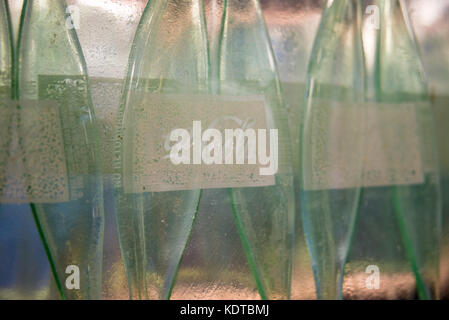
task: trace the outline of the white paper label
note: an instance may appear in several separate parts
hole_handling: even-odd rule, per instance
[[[351,188],[359,186],[371,187],[380,186],[418,184],[424,182],[424,170],[419,137],[420,131],[417,116],[418,109],[423,105],[407,104],[367,104],[365,108],[358,106],[351,106],[321,101],[319,105],[315,104],[310,126],[309,152],[311,152],[311,164],[303,166],[304,174],[304,190],[311,190]],[[366,112],[364,117],[363,110]]]
[[[261,169],[267,169],[271,163],[261,161],[259,145],[261,141],[260,129],[266,131],[265,138],[267,145],[266,155],[272,155],[270,133],[267,123],[270,116],[266,109],[263,97],[233,97],[227,98],[204,95],[171,95],[142,93],[125,123],[131,125],[126,125],[124,132],[124,154],[123,158],[124,176],[124,190],[128,193],[156,192],[213,188],[253,187],[274,185],[274,175],[263,175]],[[242,162],[237,160],[237,139],[227,139],[227,130],[242,129],[256,139],[251,144],[249,138],[243,140],[244,149]],[[217,143],[211,152],[212,141]],[[233,141],[233,145],[226,145],[226,141]],[[225,151],[233,150],[230,154]]]
[[[0,190],[1,202],[6,203],[46,203],[63,202],[69,200],[69,186],[60,117],[56,101],[25,101],[2,101],[0,108]]]

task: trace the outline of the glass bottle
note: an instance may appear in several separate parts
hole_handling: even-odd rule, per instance
[[[25,190],[22,201],[29,203],[45,248],[62,299],[99,299],[101,295],[101,273],[103,241],[103,193],[96,123],[92,105],[86,65],[75,30],[75,26],[66,15],[68,11],[65,2],[54,0],[25,0],[20,25],[17,58],[17,96],[20,100],[20,111],[17,122],[19,137],[18,147],[21,156],[17,162],[22,172],[20,182]]]
[[[379,139],[384,147],[384,157],[388,159],[384,167],[388,174],[389,182],[375,188],[366,188],[366,192],[376,195],[378,200],[383,200],[383,210],[390,210],[395,218],[398,232],[402,241],[403,249],[415,278],[416,291],[420,299],[437,299],[439,295],[439,252],[441,220],[441,205],[438,162],[436,152],[435,129],[428,88],[414,34],[404,1],[396,0],[378,0],[376,4],[380,11],[380,27],[377,33],[377,43],[374,70],[374,82],[375,86],[373,103],[378,120],[383,122]]]
[[[122,254],[127,272],[131,299],[169,299],[182,256],[191,232],[201,194],[200,188],[193,183],[186,187],[181,188],[171,185],[167,191],[160,189],[158,183],[171,177],[170,172],[161,166],[154,170],[152,166],[163,160],[163,156],[150,163],[145,163],[148,155],[141,151],[151,147],[161,151],[166,145],[164,139],[146,122],[154,119],[152,112],[161,116],[160,124],[165,127],[165,120],[174,120],[181,115],[176,113],[176,109],[166,104],[167,99],[174,99],[179,106],[185,110],[183,103],[186,96],[193,97],[209,92],[209,62],[203,0],[163,0],[149,2],[141,18],[130,55],[128,73],[123,90],[121,106],[119,110],[115,148],[114,164],[116,172],[116,192],[117,220]],[[141,137],[148,137],[144,141]]]
[[[364,97],[365,93],[364,76],[365,69],[361,37],[361,3],[357,0],[349,1],[329,1],[324,10],[309,64],[300,141],[300,153],[301,211],[306,238],[311,256],[318,299],[341,299],[344,268],[358,211],[363,169],[364,122],[365,112]]]

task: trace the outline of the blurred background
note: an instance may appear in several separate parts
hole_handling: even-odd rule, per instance
[[[87,63],[90,77],[95,111],[100,128],[103,152],[103,166],[105,174],[105,212],[106,218],[103,272],[103,299],[128,299],[126,276],[120,254],[115,223],[112,181],[112,146],[116,112],[119,105],[122,81],[126,74],[128,56],[136,28],[147,0],[67,0],[68,4],[79,6],[81,19],[78,34]],[[227,216],[199,216],[196,222],[181,265],[172,295],[172,299],[260,299],[239,240],[231,213]],[[439,150],[443,196],[443,240],[441,250],[441,294],[443,299],[449,299],[449,145],[445,140],[449,132],[449,44],[449,0],[405,0],[417,37],[432,96]],[[370,216],[361,216],[358,221],[345,274],[344,299],[416,299],[414,279],[399,240],[391,242],[392,237],[383,239],[382,219]],[[277,60],[287,105],[292,115],[289,119],[292,140],[299,139],[299,124],[309,57],[325,0],[261,0],[263,10]],[[21,227],[13,225],[0,232],[0,245],[11,252],[20,265],[0,263],[0,298],[58,299],[50,273],[48,264],[31,216],[23,213]],[[300,231],[296,238],[296,248],[292,284],[292,299],[316,299],[311,263],[303,235]],[[221,17],[221,0],[205,0],[212,66],[214,62]],[[380,262],[380,289],[370,290],[365,287],[366,266]],[[9,0],[16,38],[22,0]],[[389,254],[394,262],[394,271],[383,275],[382,270],[388,262]],[[226,243],[212,240],[219,237],[229,239]],[[21,283],[26,290],[13,290]],[[298,218],[297,230],[302,230],[301,222]]]

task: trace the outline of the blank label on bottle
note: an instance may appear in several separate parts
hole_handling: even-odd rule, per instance
[[[133,94],[137,102],[129,104],[135,107],[131,112],[127,112],[123,141],[123,168],[125,193],[155,192],[212,188],[254,187],[274,185],[274,175],[261,175],[261,168],[267,168],[269,164],[261,162],[257,148],[260,138],[260,129],[264,130],[267,147],[266,155],[270,156],[270,131],[267,125],[272,116],[266,109],[264,98],[259,96],[245,97],[231,97],[227,98],[207,95],[174,95],[160,94],[137,93]],[[239,128],[257,140],[251,142],[247,136],[240,142],[244,144],[243,163],[237,160],[237,138],[226,139],[226,130],[234,131]],[[213,138],[207,136],[208,132],[213,134]],[[233,142],[229,147],[225,142]],[[225,151],[233,150],[230,154]],[[255,150],[250,147],[256,146]]]
[[[306,124],[305,148],[302,152],[309,152],[311,156],[303,156],[304,190],[342,189],[363,186],[368,187],[415,184],[423,183],[425,167],[421,146],[423,141],[422,127],[419,120],[427,105],[410,103],[388,104],[345,105],[333,102],[320,101],[314,104],[312,112],[309,118],[310,123]]]
[[[66,162],[59,110],[56,101],[42,101],[23,100],[19,101],[2,101],[0,109],[0,132],[1,136],[0,151],[0,189],[1,203],[46,203],[63,202],[69,200],[69,183],[66,166]]]

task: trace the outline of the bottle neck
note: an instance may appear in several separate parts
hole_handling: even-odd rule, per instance
[[[27,5],[34,8],[39,8],[43,9],[48,8],[48,9],[52,8],[53,9],[60,8],[64,8],[67,6],[65,2],[66,1],[54,0],[24,0]]]
[[[242,15],[258,13],[261,14],[261,9],[260,5],[259,0],[223,0],[223,4],[224,12],[228,14],[231,13],[242,14]],[[250,19],[250,17],[247,18]]]
[[[264,18],[259,1],[260,0],[223,0],[223,22],[222,26],[226,29],[228,25],[232,25],[234,29],[235,28],[241,27],[245,28],[249,25],[258,25]]]
[[[408,13],[406,9],[404,1],[400,0],[377,0],[378,5],[381,13],[381,18],[380,25],[384,24],[386,26],[390,26],[399,21],[403,21],[407,24],[409,22]]]
[[[377,3],[380,9],[380,27],[381,31],[379,36],[383,36],[385,41],[388,39],[393,39],[393,33],[397,34],[398,32],[404,34],[406,33],[412,42],[416,43],[414,32],[410,18],[404,1],[402,0],[377,0]]]
[[[401,29],[406,30],[411,38],[416,42],[414,38],[414,33],[413,29],[407,9],[405,2],[402,0],[378,0],[378,4],[380,8],[381,13],[380,22],[381,29],[385,29],[392,30],[393,27]],[[394,31],[397,32],[398,30]]]
[[[1,17],[0,26],[0,30],[3,34],[0,36],[6,38],[1,40],[3,40],[10,41],[11,36],[10,33],[10,27],[11,29],[10,20],[10,16],[9,11],[8,4],[7,0],[0,0],[0,19]]]
[[[225,7],[229,8],[238,9],[252,8],[259,7],[259,1],[257,0],[224,0],[224,3]]]
[[[32,26],[28,22],[33,22],[34,27],[43,26],[48,26],[53,25],[54,27],[58,27],[65,28],[68,16],[71,13],[67,10],[67,6],[65,1],[53,0],[24,0],[22,14],[21,18],[20,33],[23,33],[23,28],[27,29]]]
[[[65,1],[55,0],[24,0],[24,9],[29,11],[28,13],[33,15],[38,14],[40,18],[45,18],[46,14],[50,14],[54,17],[57,10],[64,18],[67,11],[67,6]]]
[[[152,12],[168,12],[171,16],[175,16],[181,19],[189,19],[192,21],[205,21],[204,14],[204,0],[152,0],[148,2],[147,8],[153,8]]]

